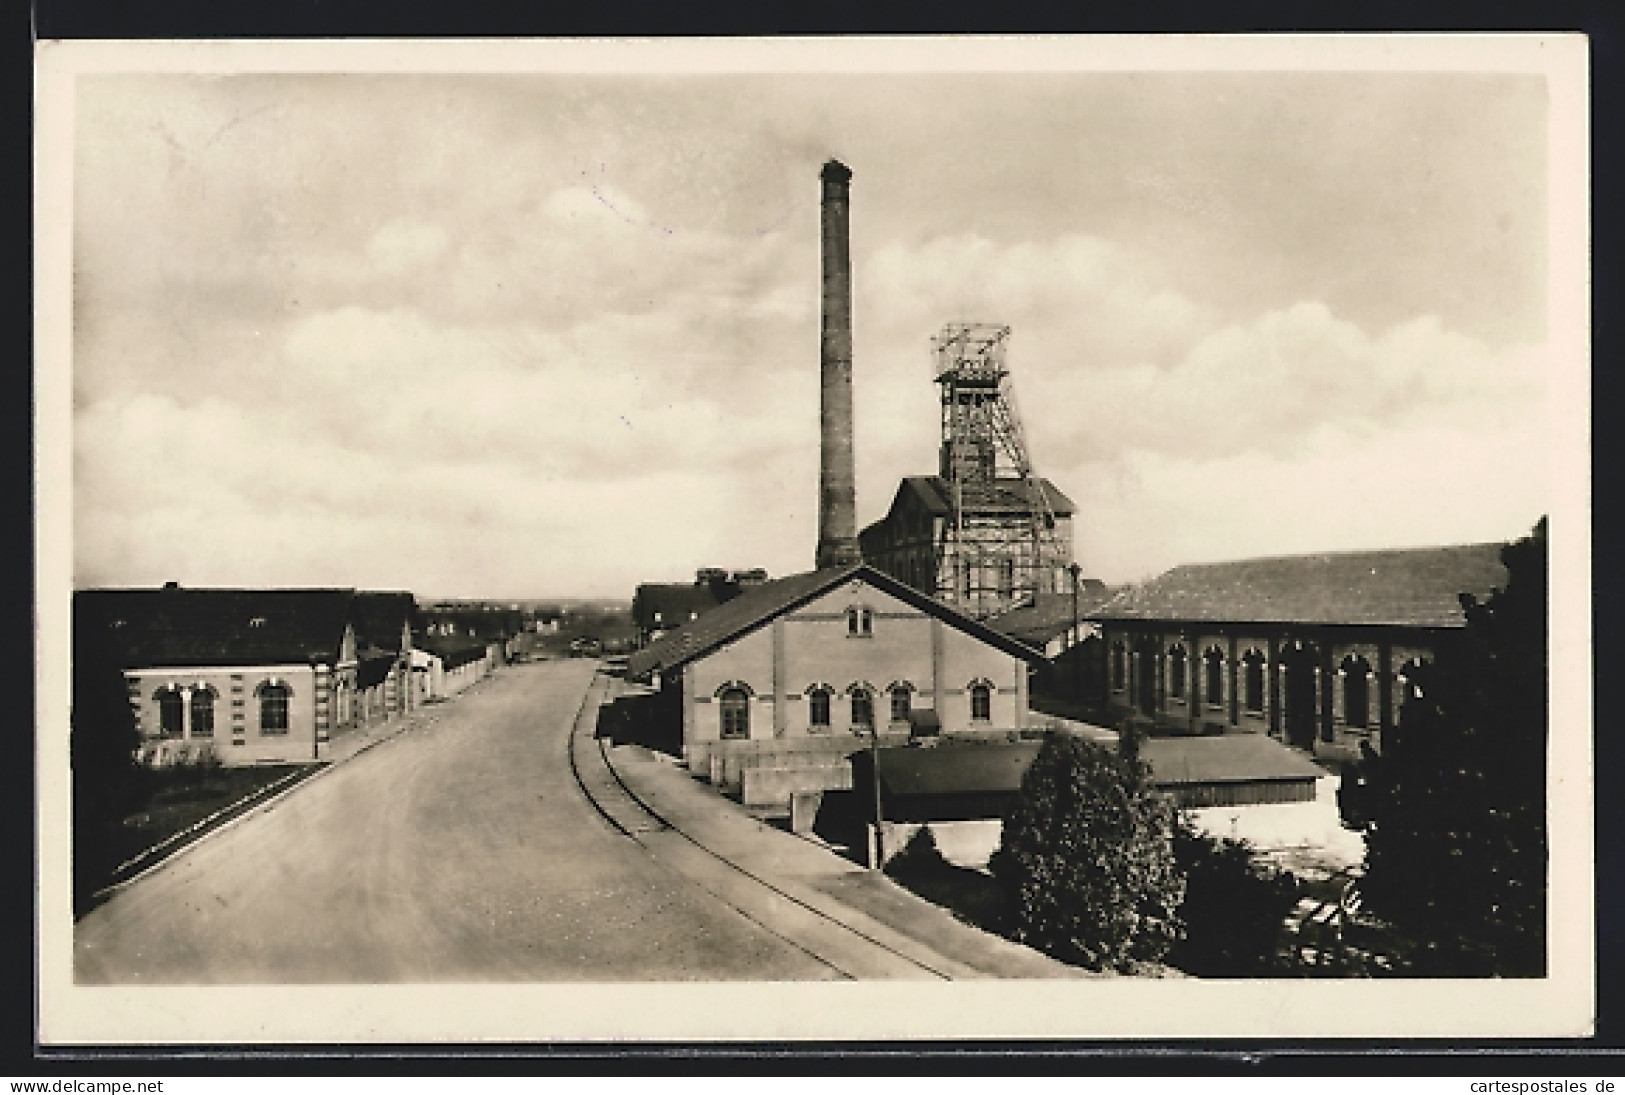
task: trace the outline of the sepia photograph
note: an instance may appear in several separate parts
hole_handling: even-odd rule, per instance
[[[1583,1036],[1594,1023],[1586,40],[1579,35],[657,41],[43,42],[39,47],[36,425],[41,1040],[86,1044],[758,1039]]]

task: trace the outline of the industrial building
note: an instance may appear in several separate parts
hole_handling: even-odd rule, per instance
[[[1050,482],[1036,475],[1016,404],[1006,357],[1010,328],[994,324],[960,323],[947,325],[934,339],[935,381],[940,390],[941,434],[938,475],[904,478],[885,517],[862,531],[860,543],[864,560],[910,586],[980,620],[1033,604],[1041,596],[1068,592],[1078,573],[1073,568],[1073,502]]]

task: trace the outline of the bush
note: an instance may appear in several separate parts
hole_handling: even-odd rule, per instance
[[[1160,961],[1183,933],[1178,910],[1185,893],[1185,881],[1174,854],[1175,807],[1151,788],[1148,769],[1141,761],[1080,738],[1058,735],[1049,738],[1028,770],[989,867],[1006,895],[1008,921],[1013,938],[1062,960],[1096,970],[1136,971],[1141,965]]]
[[[885,864],[886,874],[898,879],[939,871],[947,865],[936,843],[934,835],[928,825],[922,825],[912,835],[902,849]]]
[[[1181,914],[1187,932],[1171,952],[1168,961],[1185,972],[1204,977],[1253,977],[1285,972],[1276,954],[1284,920],[1300,894],[1300,883],[1290,872],[1277,870],[1257,861],[1252,847],[1244,841],[1208,836],[1182,818],[1174,838],[1175,856],[1186,876],[1186,892]]]

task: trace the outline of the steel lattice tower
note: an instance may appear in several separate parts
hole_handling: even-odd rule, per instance
[[[989,616],[1032,601],[1038,592],[1061,592],[1072,550],[1059,531],[1048,495],[1033,471],[1005,359],[1010,327],[983,323],[948,323],[933,340],[936,379],[941,395],[941,475],[949,496],[950,513],[935,544],[937,597],[976,617]]]

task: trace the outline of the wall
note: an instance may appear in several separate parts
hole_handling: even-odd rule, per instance
[[[208,742],[223,764],[236,765],[271,762],[302,762],[316,759],[319,741],[325,741],[330,731],[325,702],[319,704],[318,671],[307,664],[282,666],[130,669],[125,673],[129,694],[145,742],[187,745],[194,749]],[[194,734],[184,738],[162,738],[157,690],[169,686],[184,688],[207,686],[215,692],[213,737]],[[274,679],[290,687],[288,731],[281,734],[262,734],[256,686]]]
[[[1103,677],[1107,684],[1106,715],[1113,721],[1142,710],[1140,684],[1149,676],[1155,696],[1152,717],[1164,728],[1198,733],[1210,722],[1226,730],[1262,732],[1301,746],[1312,731],[1314,752],[1352,758],[1365,743],[1380,751],[1383,729],[1396,723],[1408,685],[1403,672],[1409,662],[1431,662],[1435,646],[1450,635],[1401,628],[1348,625],[1280,625],[1272,628],[1115,622],[1103,622]],[[1355,655],[1367,662],[1368,717],[1364,726],[1349,723],[1347,676],[1343,661]],[[1312,678],[1312,709],[1298,737],[1293,739],[1288,697],[1294,671]],[[1246,705],[1243,660],[1251,649],[1265,657],[1261,710],[1250,711]],[[1204,655],[1215,647],[1224,656],[1217,697],[1207,691]],[[1188,652],[1183,696],[1173,691],[1171,652],[1176,643]],[[1120,682],[1111,670],[1115,649],[1120,646],[1126,654],[1126,672]],[[1300,660],[1291,655],[1297,646],[1306,652]]]
[[[722,740],[719,694],[726,686],[741,685],[749,692],[749,742],[825,738],[862,745],[870,735],[852,723],[850,691],[859,685],[871,690],[877,727],[883,738],[907,739],[908,724],[890,721],[890,690],[898,684],[912,689],[912,708],[935,708],[945,733],[974,729],[1020,729],[1026,718],[1026,663],[940,621],[936,617],[862,581],[857,579],[756,629],[684,668],[684,755],[696,770],[707,764],[710,754],[737,751],[740,743]],[[990,720],[972,724],[968,688],[979,679],[992,684]],[[829,728],[812,727],[809,694],[816,684],[832,689]],[[857,637],[848,633],[847,608],[862,607],[871,612],[871,634]]]

